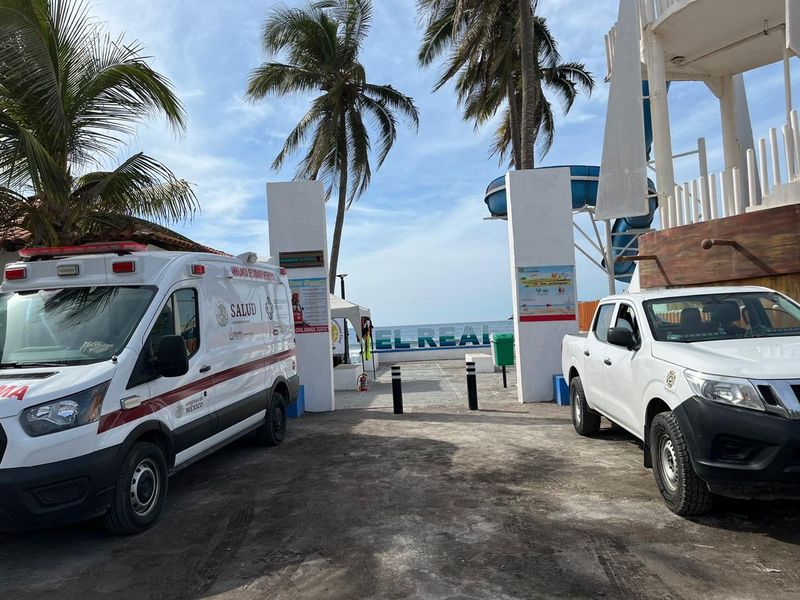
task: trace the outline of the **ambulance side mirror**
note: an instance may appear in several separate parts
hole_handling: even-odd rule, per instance
[[[169,335],[161,338],[158,347],[158,357],[156,365],[159,375],[166,377],[176,377],[184,375],[188,372],[189,368],[188,354],[183,337],[179,335]]]

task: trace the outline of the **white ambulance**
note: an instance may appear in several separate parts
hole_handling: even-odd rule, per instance
[[[252,252],[235,258],[202,253],[151,251],[141,244],[126,242],[20,251],[21,261],[6,265],[0,293],[0,529],[17,529],[65,523],[101,515],[106,528],[119,533],[138,533],[155,523],[165,501],[168,475],[251,431],[263,445],[278,445],[285,435],[287,408],[296,398],[299,390],[289,286],[283,268],[258,262]]]

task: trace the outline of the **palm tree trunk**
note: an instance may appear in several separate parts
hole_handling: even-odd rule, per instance
[[[511,137],[513,162],[515,169],[520,169],[522,164],[520,130],[520,117],[516,87],[512,76],[509,76],[507,83],[507,93],[509,105],[510,133]]]
[[[523,169],[534,169],[535,115],[538,102],[537,92],[534,47],[533,18],[532,8],[530,0],[520,0],[519,5],[520,11],[521,40],[520,47],[522,67],[521,72],[522,83],[521,132],[521,164],[516,168]]]
[[[337,272],[340,246],[346,207],[348,176],[348,163],[345,110],[342,110],[339,119],[339,125],[337,133],[339,139],[337,141],[339,148],[340,179],[338,189],[338,202],[331,249],[329,272],[329,292],[334,294]]]

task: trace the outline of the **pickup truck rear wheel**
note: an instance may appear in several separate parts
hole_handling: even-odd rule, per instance
[[[696,474],[693,469],[683,434],[675,417],[671,410],[656,415],[650,427],[650,448],[654,475],[662,496],[668,508],[673,512],[682,516],[697,515],[709,512],[714,497],[706,485]]]
[[[596,434],[600,428],[600,414],[590,408],[587,404],[582,384],[580,377],[574,377],[570,382],[570,401],[573,425],[577,433],[584,436]]]

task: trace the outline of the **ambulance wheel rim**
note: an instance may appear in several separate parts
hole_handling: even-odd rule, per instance
[[[281,434],[284,428],[284,419],[283,408],[277,403],[273,410],[273,416],[272,423],[273,433],[277,435]]]
[[[145,458],[135,468],[131,479],[130,488],[130,494],[131,506],[135,514],[140,517],[145,517],[153,511],[157,504],[161,488],[161,478],[159,468],[153,459],[149,458]]]

